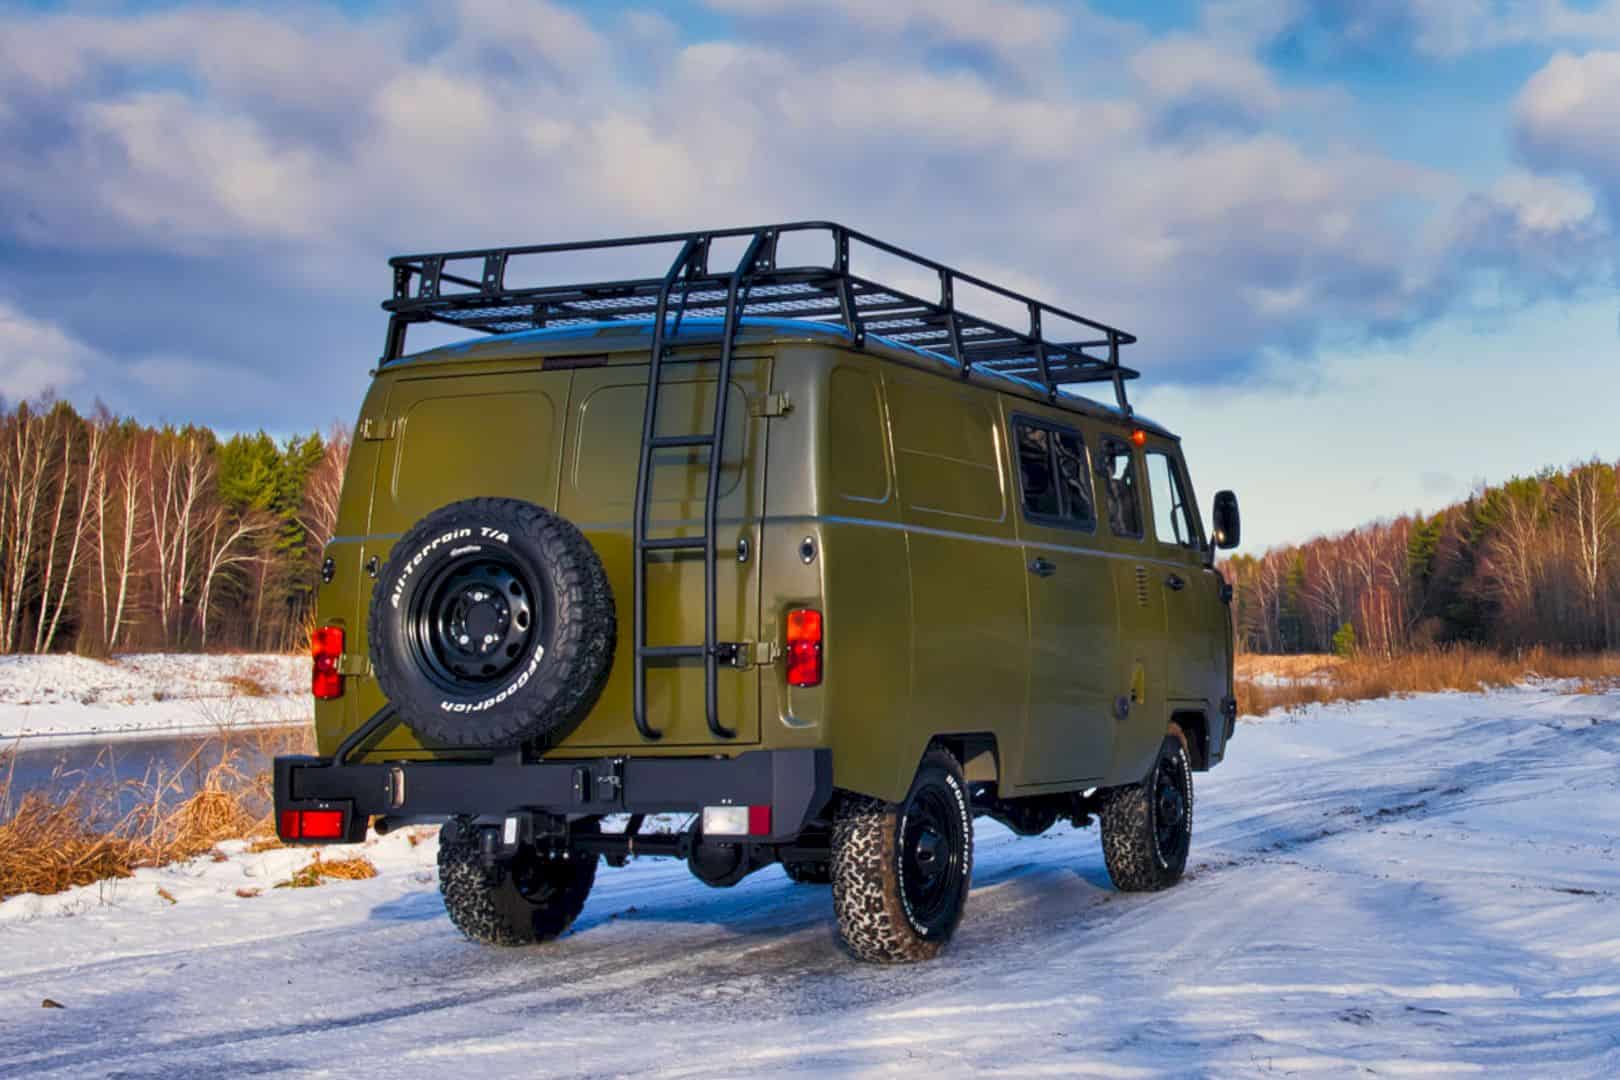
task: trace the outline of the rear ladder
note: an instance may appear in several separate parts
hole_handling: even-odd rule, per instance
[[[711,235],[702,234],[688,238],[662,281],[656,303],[633,519],[634,569],[634,722],[640,736],[652,741],[663,737],[647,721],[647,674],[650,661],[680,661],[702,658],[705,668],[705,705],[708,730],[718,738],[735,738],[736,732],[719,722],[718,679],[721,660],[732,661],[738,654],[738,644],[718,642],[717,553],[715,543],[720,483],[736,330],[754,273],[774,265],[776,230],[755,231],[734,271],[714,275],[707,267]],[[693,291],[698,287],[726,289],[726,301],[711,428],[704,434],[658,435],[658,402],[665,364],[700,362],[701,358],[668,358]],[[657,553],[702,550],[704,562],[704,641],[700,644],[649,644],[647,623],[647,568],[649,558]],[[661,449],[706,449],[709,455],[702,532],[695,536],[648,536],[654,454]],[[669,327],[671,296],[679,284],[673,327]]]

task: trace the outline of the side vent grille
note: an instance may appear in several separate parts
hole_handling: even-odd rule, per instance
[[[1140,606],[1148,607],[1150,602],[1148,578],[1146,567],[1137,566],[1135,570],[1135,578],[1137,599]]]

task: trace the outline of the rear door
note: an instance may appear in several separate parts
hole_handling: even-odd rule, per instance
[[[365,625],[376,568],[386,561],[397,539],[428,513],[452,502],[482,496],[517,498],[545,507],[556,507],[563,424],[572,372],[565,370],[541,371],[537,360],[534,370],[479,374],[428,369],[420,376],[398,376],[389,388],[385,407],[376,417],[364,417],[356,441],[376,456],[368,529],[356,557],[364,577],[347,652],[369,656]],[[375,679],[358,680],[356,724],[385,703]],[[377,745],[381,750],[401,752],[425,745],[402,724]]]
[[[719,721],[737,732],[735,739],[717,739],[707,726],[704,665],[696,660],[654,662],[647,675],[648,724],[664,736],[654,745],[641,740],[633,725],[634,638],[632,517],[648,368],[644,363],[578,370],[567,412],[563,473],[556,502],[560,512],[583,530],[601,556],[614,592],[619,626],[618,649],[610,678],[594,710],[564,743],[564,748],[735,745],[759,742],[759,669],[719,668]],[[759,641],[759,576],[767,423],[750,408],[769,393],[771,361],[764,355],[745,355],[734,358],[722,463],[717,528],[717,612],[719,641]],[[649,645],[692,645],[704,640],[704,562],[699,551],[658,552],[649,562],[647,608]],[[708,456],[707,449],[668,449],[655,453],[648,536],[682,536],[702,533]],[[665,368],[659,405],[659,435],[703,434],[712,422],[718,365],[706,362]],[[739,541],[746,540],[747,558],[740,557]]]

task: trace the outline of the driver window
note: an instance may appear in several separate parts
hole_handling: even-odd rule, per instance
[[[1102,441],[1098,462],[1099,480],[1105,491],[1110,527],[1115,535],[1130,538],[1143,537],[1141,503],[1134,457],[1130,446],[1121,440],[1105,437]]]

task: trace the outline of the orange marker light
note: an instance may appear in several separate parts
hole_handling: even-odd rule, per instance
[[[1145,430],[1139,428],[1132,431],[1130,437],[1134,445],[1141,447],[1145,445],[1147,438]]]

